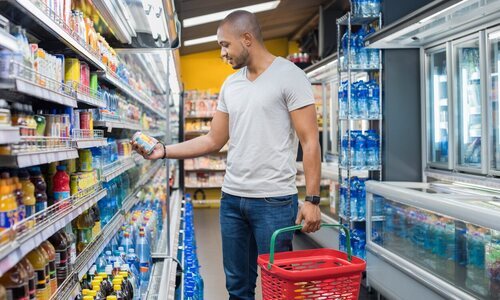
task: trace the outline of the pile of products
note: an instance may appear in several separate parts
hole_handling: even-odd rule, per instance
[[[377,169],[380,165],[379,151],[380,147],[380,140],[376,130],[367,130],[363,133],[359,130],[352,130],[350,133],[350,146],[349,143],[349,133],[347,130],[341,141],[341,151],[340,162],[342,166],[348,166],[349,153],[351,158],[350,167],[360,170],[365,169],[372,170]],[[349,151],[349,145],[350,147],[350,154]]]
[[[361,80],[350,85],[351,93],[350,106],[348,110],[349,82],[345,80],[339,87],[338,93],[339,111],[340,118],[347,118],[348,115],[352,118],[375,119],[380,118],[380,91],[379,86],[375,80],[370,80],[368,83]]]
[[[379,49],[365,48],[365,37],[375,32],[375,28],[370,26],[369,28],[362,27],[358,32],[349,34],[347,31],[343,36],[341,42],[343,56],[341,59],[341,64],[344,69],[347,69],[348,59],[348,55],[350,59],[350,69],[375,69],[379,68],[380,62],[380,58]]]
[[[340,199],[339,200],[340,215],[345,217],[349,215],[351,220],[356,221],[364,221],[366,218],[366,190],[365,183],[367,179],[361,178],[355,176],[350,178],[350,201],[348,204],[348,188],[349,180],[345,179],[345,181],[340,185],[339,192]]]

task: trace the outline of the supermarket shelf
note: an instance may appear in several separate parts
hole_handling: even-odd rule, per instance
[[[78,280],[81,280],[86,273],[94,263],[111,239],[118,231],[121,226],[125,220],[123,215],[118,211],[114,216],[101,232],[83,251],[77,258],[74,267],[74,273],[78,275]]]
[[[103,173],[101,177],[102,181],[104,182],[108,182],[125,172],[132,168],[136,166],[135,162],[134,157],[125,157],[127,158],[122,158],[122,159],[110,164],[103,167]]]
[[[86,60],[99,69],[104,70],[105,66],[97,55],[95,55],[85,46],[79,43],[71,34],[68,27],[66,31],[60,24],[64,22],[53,14],[49,17],[45,11],[49,11],[47,7],[43,10],[44,5],[42,1],[34,0],[12,0],[8,3],[12,3],[16,8],[21,9],[23,16],[29,16],[34,21],[42,26],[46,30],[54,35],[58,39],[71,48]]]
[[[204,168],[201,168],[197,169],[185,169],[186,172],[224,172],[227,170],[225,169],[216,169]]]
[[[207,186],[197,185],[192,185],[186,184],[185,187],[187,189],[199,189],[197,188],[204,189],[218,189],[222,188],[222,185]]]
[[[135,130],[137,131],[142,129],[140,124],[138,123],[131,123],[126,121],[122,122],[116,121],[94,121],[94,127],[108,128],[107,129],[107,131],[110,132],[114,129],[126,129]]]
[[[133,91],[127,84],[123,82],[109,71],[104,72],[98,72],[99,76],[110,84],[111,84],[135,100],[146,108],[151,112],[155,114],[162,119],[166,119],[166,112],[165,112],[153,107],[150,103],[153,101],[145,94],[139,94]]]
[[[213,119],[213,116],[187,116],[183,119],[188,120],[206,119]]]
[[[105,138],[98,138],[94,139],[74,139],[73,142],[75,143],[75,147],[78,149],[84,149],[88,148],[106,146],[107,144],[107,139]]]
[[[137,202],[138,198],[137,195],[139,191],[154,175],[164,164],[164,162],[162,161],[157,161],[139,180],[134,187],[133,191],[131,193],[128,197],[124,199],[122,207],[123,212],[128,212]]]
[[[44,151],[33,152],[16,154],[14,155],[6,155],[0,156],[0,167],[13,167],[22,168],[26,167],[39,165],[59,161],[67,160],[71,159],[78,158],[78,151],[73,148],[65,148],[63,149],[47,149]]]
[[[19,142],[20,141],[20,137],[19,128],[15,127],[8,126],[4,127],[0,126],[0,145],[3,144],[14,144]]]
[[[76,94],[76,98],[79,103],[83,103],[93,107],[101,108],[105,108],[107,106],[105,102],[105,101],[102,100],[98,98],[84,94],[84,93],[77,92]]]
[[[76,98],[64,93],[60,91],[56,91],[47,87],[42,86],[21,77],[15,76],[12,81],[6,82],[2,82],[0,86],[3,90],[7,90],[11,93],[19,94],[23,94],[19,96],[25,96],[25,95],[33,97],[58,104],[75,108],[77,107],[77,102]],[[20,95],[10,95],[10,98],[16,98]]]
[[[382,120],[382,116],[380,114],[379,116],[375,118],[371,118],[365,117],[367,118],[361,117],[343,117],[339,118],[339,120],[344,121],[380,121]]]
[[[362,16],[357,16],[350,14],[352,13],[348,13],[337,19],[337,24],[342,25],[348,25],[349,21],[349,15],[350,17],[350,21],[351,25],[363,25],[368,24],[374,21],[379,19],[379,15],[366,17]]]
[[[366,222],[366,219],[358,220],[360,219],[351,219],[348,217],[341,214],[339,214],[339,216],[342,220],[347,221],[348,221],[352,224],[357,223],[362,223]]]
[[[345,68],[342,68],[341,71],[343,73],[347,73],[350,71],[351,73],[355,73],[370,72],[378,71],[382,68],[377,67],[373,67],[357,68],[353,67],[349,70]]]
[[[355,168],[353,167],[351,168],[347,166],[340,165],[339,167],[344,171],[350,170],[352,174],[352,171],[379,171],[381,170],[381,166],[380,165],[376,167],[365,167],[367,166],[360,168]]]
[[[59,230],[68,224],[85,210],[89,208],[100,200],[106,196],[106,189],[98,188],[96,192],[88,196],[77,198],[73,198],[67,199],[67,208],[60,208],[61,202],[46,209],[46,212],[41,212],[37,215],[42,216],[52,210],[51,218],[40,219],[40,223],[37,223],[32,230],[27,230],[23,232],[16,238],[0,248],[0,277],[32,250],[38,246]],[[28,219],[23,225],[28,226]],[[35,223],[35,220],[30,221]]]
[[[18,45],[16,39],[11,35],[9,33],[2,29],[0,29],[0,48],[4,48],[14,52],[17,52],[18,48]]]
[[[172,205],[170,208],[171,224],[166,223],[170,220],[166,219],[163,227],[164,229],[161,235],[159,245],[152,255],[154,259],[159,261],[153,265],[153,270],[148,289],[148,292],[145,298],[148,300],[153,300],[174,299],[176,278],[177,262],[167,257],[177,257],[179,241],[180,227],[183,209],[181,208],[182,204],[180,192],[176,190],[169,201]],[[171,240],[169,245],[167,238],[169,232]]]

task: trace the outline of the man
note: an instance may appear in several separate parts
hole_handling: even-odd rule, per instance
[[[219,25],[217,33],[218,42],[221,47],[221,56],[229,62],[234,69],[239,71],[228,77],[222,86],[217,110],[213,118],[210,132],[206,135],[179,144],[166,146],[157,144],[152,154],[148,157],[143,149],[133,142],[134,148],[149,159],[167,158],[176,159],[192,158],[219,151],[229,141],[226,175],[223,182],[220,215],[224,269],[226,276],[226,286],[231,299],[254,299],[257,274],[256,255],[269,252],[271,234],[277,229],[303,223],[303,232],[314,232],[320,228],[320,211],[318,206],[320,190],[320,150],[314,100],[311,86],[303,71],[287,60],[273,55],[265,48],[260,28],[255,15],[245,11],[235,11],[227,16]],[[297,215],[298,199],[295,181],[296,170],[295,163],[298,145],[297,134],[302,146],[307,195],[306,200]],[[278,236],[276,251],[291,251],[292,233]]]

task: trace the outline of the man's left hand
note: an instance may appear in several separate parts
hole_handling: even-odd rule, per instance
[[[304,221],[302,232],[309,233],[314,232],[320,229],[321,221],[321,212],[319,206],[306,201],[305,201],[299,210],[298,215],[296,220],[296,224],[299,225]]]

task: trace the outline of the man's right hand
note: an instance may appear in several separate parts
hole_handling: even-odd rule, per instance
[[[157,143],[153,151],[150,155],[147,155],[147,153],[141,145],[134,141],[129,141],[132,146],[133,150],[142,155],[145,159],[149,160],[153,160],[160,159],[164,157],[164,152],[165,150],[163,144],[159,143]]]

